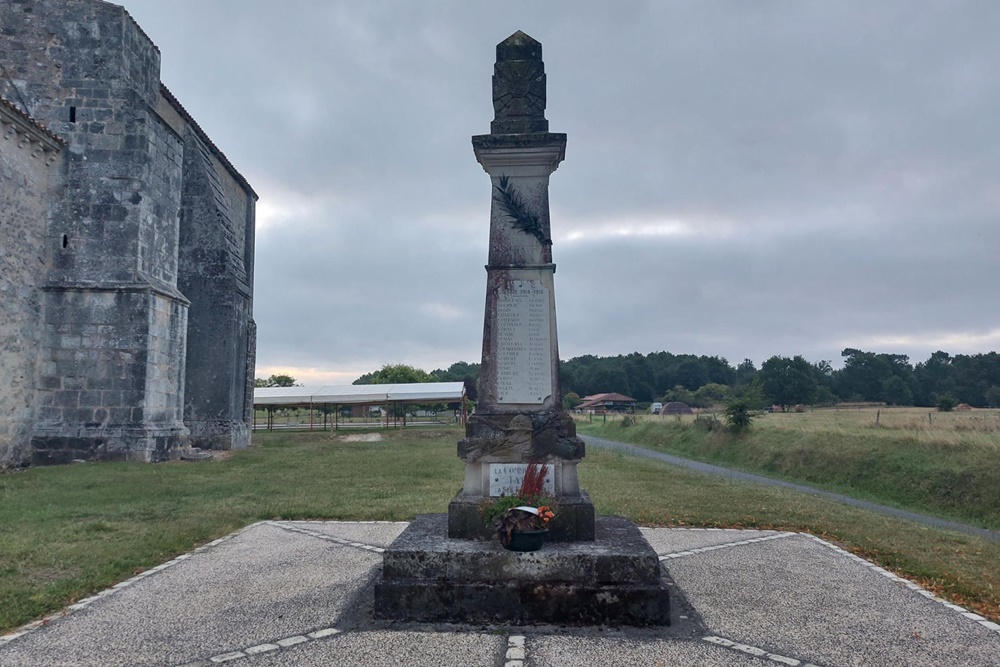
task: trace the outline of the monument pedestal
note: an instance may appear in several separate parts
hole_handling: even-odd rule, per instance
[[[375,615],[380,618],[417,622],[602,625],[656,626],[669,625],[669,598],[657,555],[630,520],[612,516],[597,517],[594,541],[547,543],[539,552],[521,553],[504,550],[497,540],[484,541],[447,538],[448,518],[443,514],[419,515],[384,553],[382,575],[375,585]]]
[[[585,455],[585,445],[576,435],[575,426],[568,414],[560,409],[528,414],[475,414],[469,421],[466,438],[458,443],[458,455],[466,464],[465,482],[462,489],[451,502],[448,509],[448,534],[449,538],[490,539],[493,533],[483,519],[483,509],[502,495],[512,495],[518,492],[528,460],[546,465],[547,476],[544,494],[552,500],[558,518],[550,526],[550,541],[593,540],[595,535],[593,504],[588,495],[578,487],[577,464]]]

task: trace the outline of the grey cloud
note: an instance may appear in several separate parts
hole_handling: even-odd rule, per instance
[[[499,7],[464,0],[366,3],[250,0],[123,0],[163,52],[163,79],[267,201],[280,206],[286,193],[315,204],[308,212],[259,230],[256,309],[262,366],[305,365],[334,369],[398,361],[425,365],[479,357],[490,186],[472,154],[469,135],[487,132],[492,115],[490,88],[495,43],[520,28],[544,42],[551,130],[569,133],[567,160],[551,178],[561,350],[564,356],[662,350],[761,360],[772,354],[802,354],[812,359],[838,359],[841,345],[888,336],[926,340],[942,334],[1000,330],[992,250],[1000,246],[999,139],[997,129],[1000,4],[987,0],[945,3],[847,1],[834,3],[629,1],[625,2],[514,0]],[[666,220],[687,224],[696,232],[685,236],[608,236],[608,226]],[[896,350],[919,358],[934,350],[917,347]]]

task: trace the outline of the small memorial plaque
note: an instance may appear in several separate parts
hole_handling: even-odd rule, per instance
[[[521,487],[528,464],[489,464],[490,479],[489,492],[490,497],[508,496],[516,494]],[[543,485],[543,492],[554,495],[554,466],[550,464],[545,464],[546,474]]]
[[[510,290],[503,291],[498,295],[495,327],[496,347],[497,402],[504,404],[541,404],[552,392],[550,316],[550,302],[549,289],[536,280],[512,280]]]

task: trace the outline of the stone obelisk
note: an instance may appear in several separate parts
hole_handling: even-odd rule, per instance
[[[540,44],[520,31],[498,45],[493,85],[495,116],[489,135],[472,137],[476,157],[492,179],[492,202],[487,289],[479,402],[457,451],[466,464],[464,486],[450,503],[448,514],[419,514],[383,553],[383,567],[373,589],[375,617],[400,621],[520,624],[544,623],[600,625],[669,625],[669,594],[657,555],[635,525],[625,517],[595,516],[592,501],[579,487],[576,468],[584,455],[584,445],[561,405],[548,200],[548,178],[564,157],[566,135],[549,133],[545,117],[545,77]],[[505,550],[491,535],[481,510],[495,497],[516,492],[529,462],[548,465],[547,492],[554,499],[556,518],[550,524],[549,541],[541,551],[525,554]]]
[[[520,30],[498,45],[493,80],[494,117],[490,134],[472,137],[476,158],[490,176],[492,197],[485,314],[479,402],[457,451],[466,466],[463,488],[449,506],[449,536],[455,538],[488,537],[481,515],[481,505],[490,498],[515,492],[529,462],[547,465],[546,490],[559,507],[559,520],[553,523],[551,540],[594,540],[594,512],[591,500],[580,488],[576,469],[586,450],[569,415],[562,409],[554,291],[554,272],[548,198],[549,177],[565,157],[566,134],[550,133],[545,115],[546,83],[541,44]]]

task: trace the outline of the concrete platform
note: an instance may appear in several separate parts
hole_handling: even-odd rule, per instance
[[[234,666],[258,667],[342,665],[538,667],[588,665],[844,666],[877,665],[997,667],[1000,663],[1000,627],[810,535],[764,531],[642,529],[669,574],[674,621],[670,627],[645,629],[540,626],[518,627],[393,623],[374,619],[372,583],[382,563],[382,551],[407,526],[402,523],[261,522],[156,568],[0,640],[0,664],[5,667]]]
[[[633,626],[670,625],[669,593],[657,555],[632,521],[618,516],[597,516],[595,538],[589,541],[548,543],[539,551],[521,554],[504,549],[497,540],[450,539],[448,514],[419,515],[384,553],[381,576],[376,579],[374,593],[376,618],[402,621],[529,624],[545,623],[626,625]]]

